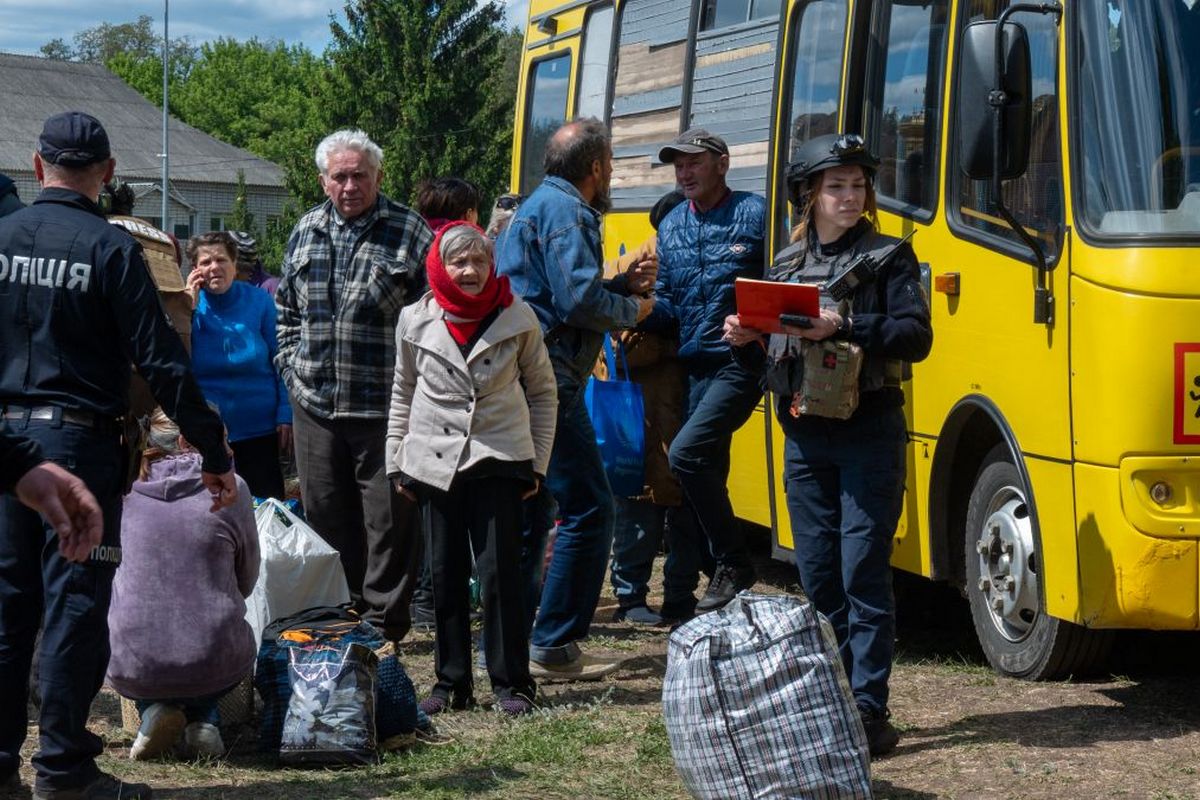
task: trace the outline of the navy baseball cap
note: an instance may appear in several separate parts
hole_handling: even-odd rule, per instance
[[[94,116],[78,111],[70,111],[51,116],[45,122],[38,143],[38,151],[42,158],[49,163],[71,167],[81,167],[104,161],[111,156],[109,140],[106,132],[101,124]]]
[[[680,134],[673,143],[662,148],[657,156],[662,163],[672,163],[675,157],[680,154],[693,154],[705,152],[710,152],[720,155],[729,155],[729,150],[725,140],[703,128],[692,128]]]

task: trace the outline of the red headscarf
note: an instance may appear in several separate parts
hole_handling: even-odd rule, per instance
[[[428,281],[436,301],[445,313],[445,323],[450,334],[457,344],[464,345],[469,341],[485,318],[498,308],[508,307],[514,300],[508,277],[496,274],[494,262],[481,291],[475,295],[467,294],[452,281],[442,261],[440,253],[442,239],[446,232],[457,226],[466,225],[483,235],[482,229],[468,221],[458,220],[446,224],[437,229],[434,241],[427,255],[426,266]]]

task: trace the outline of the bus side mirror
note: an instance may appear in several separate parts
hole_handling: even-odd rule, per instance
[[[1027,170],[1031,135],[1031,63],[1028,39],[1024,26],[1011,22],[1005,23],[1000,48],[1002,86],[996,87],[997,21],[982,21],[966,25],[959,50],[959,65],[956,103],[959,165],[965,175],[974,180],[992,180],[994,173],[994,156],[996,152],[994,104],[999,104],[1003,109],[998,152],[1001,180],[1020,177]]]

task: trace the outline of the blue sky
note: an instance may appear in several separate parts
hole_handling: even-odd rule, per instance
[[[300,42],[319,54],[328,42],[330,14],[341,12],[344,3],[328,0],[170,0],[170,37],[189,36],[199,43],[224,36],[243,40],[255,37],[262,39],[281,39],[290,44]],[[0,0],[0,52],[36,55],[42,44],[57,37],[71,44],[74,33],[107,22],[115,24],[134,21],[139,15],[146,14],[154,18],[156,29],[162,30],[163,0]],[[507,13],[509,22],[523,27],[529,0],[503,0],[508,8]]]

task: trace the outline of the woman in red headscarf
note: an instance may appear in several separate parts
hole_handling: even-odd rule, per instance
[[[519,566],[524,499],[535,493],[548,465],[556,421],[556,384],[538,320],[529,306],[511,292],[507,277],[495,273],[491,242],[477,226],[460,220],[439,228],[425,264],[431,291],[401,313],[396,335],[397,356],[387,440],[387,470],[397,491],[420,502],[433,580],[436,645],[435,658],[436,686],[420,706],[430,715],[474,704],[471,659],[469,581],[473,551],[482,589],[486,661],[498,708],[512,717],[532,711],[535,686],[529,671],[527,619]]]

